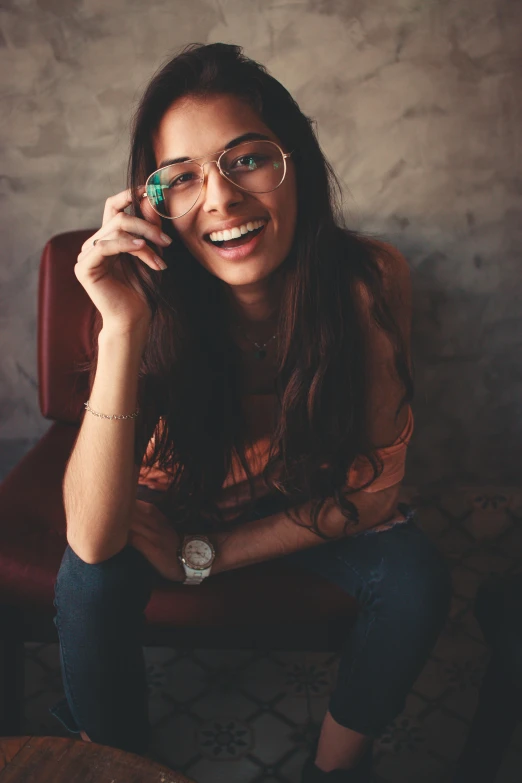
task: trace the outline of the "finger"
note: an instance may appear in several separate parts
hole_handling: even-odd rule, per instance
[[[143,538],[142,537],[139,532],[136,531],[131,528],[129,531],[128,536],[128,543],[134,544],[136,542]]]
[[[176,581],[181,581],[179,578],[179,571],[166,564],[161,551],[141,536],[137,535],[136,537],[130,537],[129,543],[137,549],[149,562],[158,573],[164,578],[169,580],[173,580],[177,577]]]
[[[161,226],[154,225],[140,217],[132,216],[125,213],[119,212],[104,226],[87,240],[82,247],[82,251],[102,239],[115,239],[123,232],[139,237],[143,237],[152,243],[160,247],[165,247],[171,244],[171,239],[161,231]]]
[[[154,524],[158,528],[166,528],[171,529],[171,521],[167,515],[160,509],[156,503],[146,501],[136,500],[137,505],[139,503],[138,509],[142,510],[144,514],[140,514],[146,521],[150,520],[150,524]]]
[[[138,533],[130,532],[128,539],[128,543],[141,552],[151,562],[151,545],[146,538]]]
[[[153,251],[156,251],[156,255],[161,256],[164,247],[170,245],[170,238],[167,243],[167,236],[161,233],[156,227],[149,224],[142,220],[140,224],[124,224],[129,228],[134,228],[134,231],[125,231],[120,228],[115,229],[112,231],[105,231],[101,229],[87,239],[83,243],[80,253],[87,253],[100,242],[103,240],[129,239],[131,242],[135,239],[143,239],[147,240]],[[139,218],[134,218],[134,220],[139,220]]]
[[[152,534],[152,531],[138,519],[134,519],[131,523],[129,530],[135,533],[138,533],[147,537]]]
[[[133,534],[139,535],[148,541],[152,545],[160,550],[164,549],[162,537],[156,532],[139,522],[135,523],[131,523],[130,530]]]
[[[157,510],[154,504],[147,501],[137,500],[135,502],[135,507],[132,519],[138,522],[156,529],[157,528],[156,515]]]
[[[143,238],[136,237],[125,232],[121,233],[111,238],[100,237],[90,243],[84,245],[77,258],[78,264],[88,259],[91,261],[96,257],[115,255],[122,253],[130,253],[141,256],[144,252],[149,255],[151,259],[154,255],[153,251],[150,249]]]
[[[161,258],[155,255],[151,248],[148,247],[143,239],[132,238],[128,236],[123,236],[116,239],[110,240],[101,239],[97,241],[96,245],[81,252],[78,257],[76,266],[80,265],[83,267],[86,261],[93,262],[95,258],[99,261],[104,257],[116,256],[122,253],[128,253],[137,257],[155,271],[164,269],[165,265]]]
[[[103,214],[102,225],[104,225],[112,219],[117,213],[122,211],[132,203],[132,193],[130,189],[127,189],[110,197],[106,200]]]
[[[162,521],[150,514],[137,511],[132,524],[140,527],[140,529],[149,531],[154,534],[159,536],[163,536],[165,532],[165,527]]]

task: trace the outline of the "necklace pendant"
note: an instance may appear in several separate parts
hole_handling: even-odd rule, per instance
[[[262,349],[257,349],[254,353],[254,357],[259,360],[264,359],[266,356],[266,350]]]

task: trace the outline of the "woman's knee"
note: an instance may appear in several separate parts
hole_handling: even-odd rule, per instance
[[[418,558],[412,557],[407,564],[403,562],[403,567],[395,577],[396,590],[385,599],[390,612],[397,616],[398,621],[409,628],[412,635],[432,638],[437,636],[443,628],[448,615],[452,592],[451,574],[448,564],[432,543],[427,541],[419,553]]]
[[[425,611],[428,606],[442,613],[448,609],[452,592],[451,574],[448,563],[434,544],[419,528],[414,525],[409,530],[399,531],[403,533],[402,540],[398,537],[395,541],[394,561],[400,587],[412,608]]]
[[[442,629],[449,611],[452,589],[450,569],[446,561],[431,541],[415,526],[409,525],[384,532],[372,533],[369,539],[360,541],[363,545],[362,557],[366,556],[372,565],[360,581],[361,587],[356,597],[360,606],[376,613],[393,624],[411,628],[411,634],[429,635]]]
[[[86,563],[67,544],[56,580],[55,592],[62,604],[70,598],[77,607],[79,596],[82,602],[87,600],[91,603],[98,601],[105,606],[120,603],[123,597],[127,600],[137,592],[141,592],[145,581],[149,575],[148,563],[140,552],[130,545],[124,547],[121,551],[104,561],[93,564]]]

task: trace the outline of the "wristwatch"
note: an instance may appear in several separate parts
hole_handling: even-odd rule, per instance
[[[215,550],[210,540],[206,536],[200,535],[185,535],[182,541],[181,546],[178,552],[178,558],[185,571],[186,578],[182,584],[191,585],[200,584],[203,580],[210,575],[211,567],[215,559]]]

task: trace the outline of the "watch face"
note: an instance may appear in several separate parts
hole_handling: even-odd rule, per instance
[[[212,550],[208,543],[200,539],[194,539],[187,542],[184,547],[183,555],[189,566],[195,569],[201,570],[206,568],[212,562]]]

